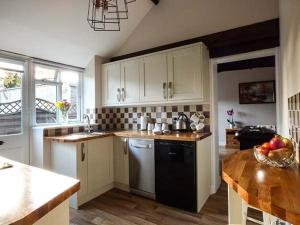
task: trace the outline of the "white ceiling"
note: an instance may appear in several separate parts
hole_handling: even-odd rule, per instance
[[[86,19],[87,13],[88,0],[0,0],[0,49],[58,62],[76,66],[85,67],[93,56],[98,55],[105,57],[109,57],[114,52],[119,49],[140,22],[153,6],[153,3],[149,0],[139,0],[129,5],[129,19],[121,22],[121,32],[95,32],[89,26]]]

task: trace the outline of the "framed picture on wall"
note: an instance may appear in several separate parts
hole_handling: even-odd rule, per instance
[[[239,86],[239,103],[242,104],[261,104],[272,103],[276,103],[276,91],[275,82],[276,81],[273,80],[269,81],[264,81],[245,83],[240,83]]]

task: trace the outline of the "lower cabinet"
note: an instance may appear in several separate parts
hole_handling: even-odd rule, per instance
[[[115,187],[122,190],[127,191],[129,191],[129,161],[128,142],[128,138],[114,137],[114,151],[113,149],[114,155],[114,177]]]
[[[51,168],[54,172],[75,178],[80,180],[80,188],[79,192],[72,196],[70,200],[70,207],[77,209],[82,204],[96,197],[113,188],[113,182],[114,178],[113,169],[113,137],[95,139],[83,142],[71,143],[62,143],[53,141],[51,145]]]

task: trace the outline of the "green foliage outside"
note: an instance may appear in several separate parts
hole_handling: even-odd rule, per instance
[[[5,88],[17,88],[21,86],[21,77],[17,74],[19,73],[10,72],[6,72],[6,74],[4,78],[3,79],[3,83]]]

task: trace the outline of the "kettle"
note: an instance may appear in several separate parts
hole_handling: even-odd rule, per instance
[[[178,131],[188,131],[189,127],[189,119],[184,113],[180,113],[176,119],[174,120],[174,124],[172,125],[176,128],[173,130]]]

